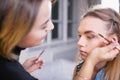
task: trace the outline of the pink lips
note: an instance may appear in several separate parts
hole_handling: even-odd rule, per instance
[[[44,36],[41,38],[42,40],[46,38],[46,36]]]
[[[87,56],[87,52],[80,50],[80,54],[84,56]]]

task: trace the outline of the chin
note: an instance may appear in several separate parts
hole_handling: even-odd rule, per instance
[[[43,42],[40,42],[35,44],[34,43],[33,48],[35,46],[39,46],[43,44]]]
[[[29,47],[27,48],[34,47],[42,45],[42,42],[40,43],[41,42],[33,44],[26,46]]]
[[[85,56],[81,56],[82,60],[84,60],[85,62],[86,58]]]

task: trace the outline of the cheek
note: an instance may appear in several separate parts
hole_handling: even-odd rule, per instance
[[[42,43],[41,40],[41,36],[42,38],[41,34],[39,34],[36,32],[32,33],[31,33],[27,35],[27,36],[22,39],[18,45],[21,47],[30,47],[38,45]]]
[[[95,41],[94,41],[89,44],[91,46],[87,47],[90,49],[88,49],[89,51],[87,52],[90,52],[94,49],[98,47],[102,47],[105,46],[104,42],[102,42],[97,40]]]
[[[32,33],[29,34],[22,40],[26,42],[34,41],[36,35]]]
[[[43,32],[39,30],[35,30],[31,32],[31,34],[30,32],[26,38],[28,41],[31,40],[33,41],[41,38],[43,34]]]
[[[34,37],[30,35],[28,35],[24,37],[19,43],[19,44],[21,47],[25,47],[30,44],[32,44],[30,43],[34,41]]]
[[[43,35],[42,36],[42,32],[40,32],[36,31],[36,32],[30,34],[26,37],[26,41],[30,43],[35,43],[33,42],[40,41],[41,40]]]

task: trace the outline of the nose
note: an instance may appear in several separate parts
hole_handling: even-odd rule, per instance
[[[48,24],[47,31],[52,30],[54,29],[54,25],[52,21],[50,20]]]
[[[85,37],[83,37],[81,36],[78,41],[77,44],[79,47],[85,47],[86,45],[86,41]]]

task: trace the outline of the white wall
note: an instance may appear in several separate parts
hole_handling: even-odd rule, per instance
[[[103,7],[108,7],[112,8],[118,12],[119,12],[119,0],[102,0],[101,3],[103,5],[105,6]]]

